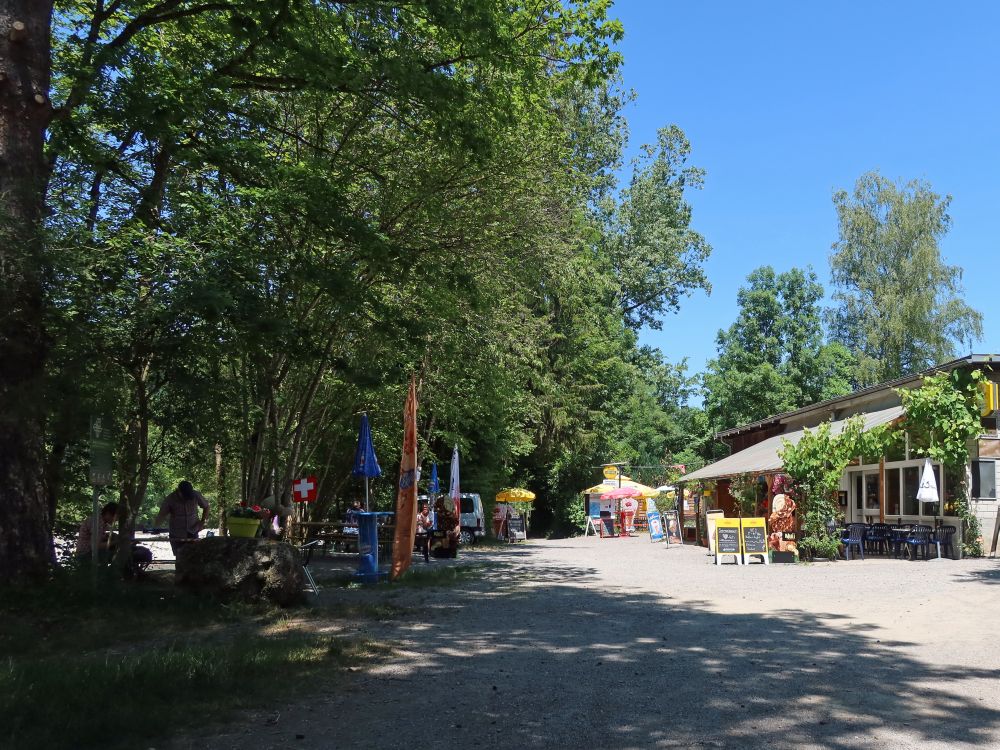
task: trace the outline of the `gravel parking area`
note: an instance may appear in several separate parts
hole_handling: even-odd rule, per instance
[[[251,717],[229,731],[178,740],[173,747],[346,748],[523,747],[910,748],[1000,747],[1000,655],[992,633],[1000,619],[1000,562],[992,560],[910,562],[887,559],[802,565],[714,566],[703,548],[654,546],[645,538],[599,540],[592,538],[533,542],[513,548],[463,555],[481,574],[447,588],[380,587],[362,590],[324,590],[320,606],[390,602],[402,615],[385,620],[341,625],[344,633],[374,637],[397,646],[395,658],[346,675],[335,683],[306,686],[280,710],[280,722]]]

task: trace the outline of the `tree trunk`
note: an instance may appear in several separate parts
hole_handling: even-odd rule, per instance
[[[216,500],[218,508],[218,524],[220,536],[227,536],[227,514],[230,503],[228,488],[228,464],[222,444],[215,444],[216,493]]]
[[[43,319],[41,226],[48,169],[44,156],[44,137],[51,110],[49,99],[51,64],[50,28],[53,0],[0,0],[0,581],[43,575],[54,560],[47,495],[44,486],[44,461],[43,414],[41,392],[46,354]]]

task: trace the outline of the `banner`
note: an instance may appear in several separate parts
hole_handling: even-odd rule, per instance
[[[396,580],[407,570],[411,562],[416,530],[417,465],[417,432],[416,417],[417,405],[415,381],[412,375],[404,408],[404,435],[396,508],[396,523],[390,580]]]
[[[459,468],[459,453],[457,443],[453,451],[450,470],[450,479],[449,496],[453,502],[456,522],[455,532],[460,533],[461,503],[461,498]]]

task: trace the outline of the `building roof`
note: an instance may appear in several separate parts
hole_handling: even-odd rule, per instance
[[[782,461],[779,455],[785,441],[796,445],[804,434],[805,429],[798,429],[771,437],[682,477],[679,481],[684,482],[724,478],[746,473],[757,474],[781,470]],[[903,415],[903,406],[897,405],[888,408],[861,414],[864,419],[864,429],[868,430],[880,425],[890,423]],[[848,420],[842,419],[830,422],[832,434],[836,435],[842,432]]]
[[[715,437],[722,440],[735,435],[803,416],[815,411],[835,411],[837,406],[862,397],[876,394],[880,392],[917,383],[925,376],[937,372],[949,372],[960,367],[979,364],[1000,364],[1000,355],[992,354],[970,354],[970,355],[947,362],[917,373],[858,390],[848,394],[819,402],[794,410],[771,416],[755,422],[727,429],[716,433]]]

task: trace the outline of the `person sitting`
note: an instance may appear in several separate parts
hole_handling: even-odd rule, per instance
[[[119,505],[114,502],[109,502],[100,510],[98,524],[98,560],[107,561],[113,554],[117,546],[117,539],[111,532],[111,528],[118,517]],[[78,530],[76,555],[80,558],[88,557],[92,554],[93,532],[93,513],[81,523]],[[134,567],[139,570],[145,569],[152,560],[152,553],[149,548],[133,544],[132,561]]]
[[[114,502],[109,502],[99,511],[98,526],[98,540],[97,547],[99,557],[106,558],[113,547],[111,535],[111,527],[116,519],[118,511],[118,504]],[[93,513],[80,524],[78,529],[76,555],[80,557],[86,557],[92,555],[93,533]]]
[[[425,503],[421,503],[420,510],[416,517],[416,525],[415,546],[423,555],[425,562],[429,562],[429,546],[433,525],[428,505]]]
[[[344,533],[358,534],[357,525],[359,521],[359,515],[362,511],[360,500],[355,500],[350,508],[344,513]]]

